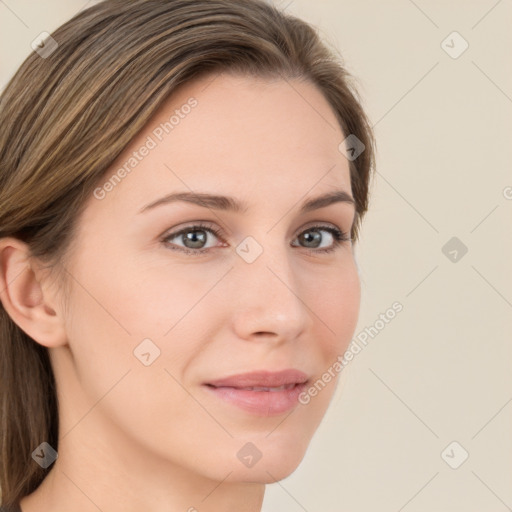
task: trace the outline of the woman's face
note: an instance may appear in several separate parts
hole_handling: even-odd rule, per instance
[[[360,283],[350,240],[337,242],[331,228],[349,234],[356,212],[351,201],[322,202],[302,211],[304,203],[320,196],[340,192],[352,197],[348,161],[338,147],[345,137],[323,95],[310,83],[280,80],[273,82],[223,74],[187,84],[179,89],[110,168],[80,218],[74,251],[66,264],[72,286],[65,326],[69,345],[50,350],[60,392],[61,433],[65,443],[93,436],[95,449],[127,461],[135,452],[163,466],[182,467],[210,478],[267,483],[287,476],[297,467],[330,402],[338,375],[332,369],[353,335],[359,311]],[[284,380],[243,379],[218,382],[231,376],[255,372],[278,372],[296,369],[307,381],[305,387],[282,391],[248,390],[243,387],[267,388],[300,381],[299,374],[284,374]],[[177,199],[149,206],[170,194],[205,194],[202,205]],[[330,368],[332,379],[325,379],[314,397],[297,401],[298,390],[307,392]]]

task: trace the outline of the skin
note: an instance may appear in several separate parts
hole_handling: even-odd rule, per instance
[[[337,189],[351,193],[348,161],[337,147],[345,137],[321,91],[307,81],[257,79],[224,73],[185,84],[173,94],[105,174],[107,180],[165,119],[193,96],[199,103],[102,201],[91,196],[79,221],[74,249],[64,264],[71,277],[70,296],[60,297],[60,288],[29,255],[27,246],[14,238],[0,240],[2,301],[10,317],[36,341],[48,347],[57,382],[60,420],[59,456],[41,486],[21,501],[22,512],[157,511],[260,511],[266,484],[285,478],[297,468],[334,394],[337,379],[333,379],[310,403],[278,416],[256,416],[209,395],[201,385],[204,381],[256,370],[301,369],[315,382],[343,354],[354,332],[359,312],[360,284],[351,241],[343,242],[330,253],[322,253],[297,237],[314,222],[350,233],[355,211],[352,203],[340,202],[303,214],[297,212],[303,201]],[[171,192],[191,190],[232,196],[248,203],[247,211],[238,213],[211,209],[184,202],[171,203],[140,214],[141,207]],[[186,248],[183,236],[162,243],[162,237],[198,222],[224,230],[223,239],[206,231],[208,253],[195,257],[169,248],[171,244]],[[132,351],[147,337],[160,348],[160,356],[145,367]],[[249,235],[264,249],[261,255],[250,264],[234,250]],[[250,441],[263,455],[250,469],[240,462],[236,453]],[[334,244],[330,233],[321,229],[322,248]]]

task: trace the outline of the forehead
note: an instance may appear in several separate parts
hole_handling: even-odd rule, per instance
[[[315,195],[337,188],[351,193],[348,161],[338,148],[345,137],[330,106],[318,88],[309,82],[289,79],[267,79],[223,73],[209,76],[181,85],[165,102],[105,174],[106,181],[117,173],[123,175],[121,180],[113,180],[102,206],[113,203],[126,214],[138,212],[143,205],[166,193],[177,191],[220,192],[238,197],[248,204],[268,203],[272,197],[272,204],[281,210],[287,204],[296,203],[308,194]]]

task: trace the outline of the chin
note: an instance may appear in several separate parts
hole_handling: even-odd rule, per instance
[[[272,484],[273,483],[284,479],[291,475],[298,467],[303,457],[303,455],[296,460],[277,461],[268,461],[265,465],[262,460],[252,468],[242,469],[235,471],[232,476],[233,480],[250,483]]]
[[[260,450],[256,451],[255,445],[249,444],[237,452],[237,458],[242,460],[234,466],[231,461],[226,461],[226,473],[231,470],[233,472],[230,477],[231,481],[268,484],[284,479],[293,473],[297,468],[305,456],[307,444],[303,445],[295,439],[290,439],[291,442],[285,442],[279,443],[277,442],[269,443],[269,437],[266,442],[261,441],[258,445]]]

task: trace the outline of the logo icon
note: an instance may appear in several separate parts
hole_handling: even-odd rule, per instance
[[[469,456],[468,452],[456,441],[452,441],[441,453],[441,458],[453,469],[457,469],[466,461]]]
[[[461,34],[456,31],[452,31],[441,43],[441,47],[452,59],[456,59],[460,57],[467,49],[469,47],[469,43],[463,38]]]
[[[262,254],[263,250],[262,246],[252,237],[248,236],[236,247],[236,251],[238,255],[248,263],[252,263]]]
[[[52,38],[48,32],[42,32],[33,40],[31,44],[31,48],[35,51],[44,59],[48,57],[58,48],[58,44],[55,39]]]
[[[364,143],[354,134],[350,134],[338,147],[339,151],[350,161],[354,161],[365,149]]]
[[[252,468],[262,457],[262,453],[252,442],[247,442],[237,453],[237,457],[243,464],[249,468]]]
[[[458,263],[464,256],[468,251],[468,247],[458,238],[454,236],[442,247],[441,251],[448,259],[454,263]]]
[[[150,339],[146,338],[135,348],[133,352],[136,357],[146,366],[150,365],[159,357],[161,352],[158,346]]]
[[[58,453],[53,449],[51,445],[46,442],[42,442],[32,453],[32,458],[44,469],[48,468],[58,457]]]

